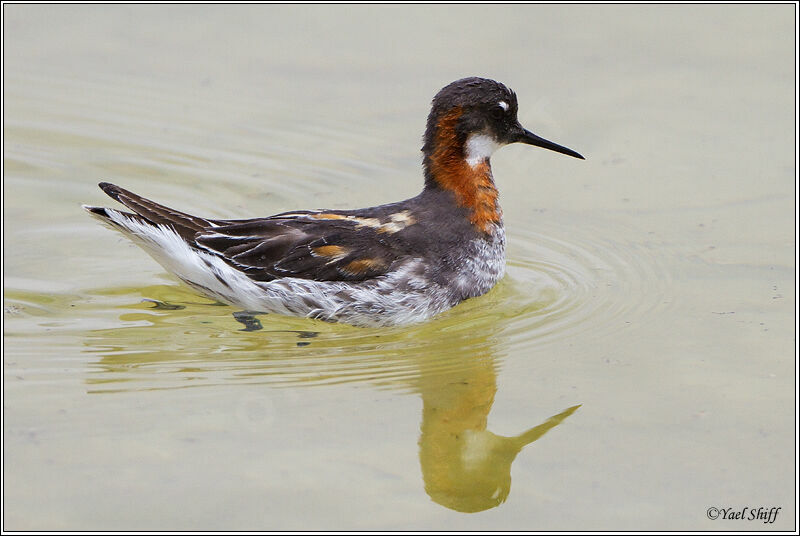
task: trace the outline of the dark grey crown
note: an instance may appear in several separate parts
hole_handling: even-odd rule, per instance
[[[441,112],[456,106],[467,107],[482,105],[494,104],[499,101],[503,100],[516,107],[517,99],[515,93],[503,84],[490,79],[475,77],[469,77],[452,82],[440,90],[432,100],[432,112]]]

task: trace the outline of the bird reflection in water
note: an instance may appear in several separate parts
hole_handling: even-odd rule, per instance
[[[494,360],[485,355],[473,358],[471,363],[465,369],[420,375],[420,390],[423,400],[423,413],[419,445],[420,461],[426,492],[434,501],[448,508],[462,512],[476,512],[495,507],[506,500],[511,488],[511,465],[521,450],[558,425],[578,409],[580,405],[573,406],[518,435],[510,437],[501,436],[487,430],[487,422],[497,388]]]
[[[99,349],[141,348],[144,337],[157,349],[172,346],[171,352],[111,352],[101,359],[98,377],[89,380],[94,392],[115,392],[142,388],[128,382],[148,381],[147,368],[158,372],[159,383],[168,380],[174,389],[189,386],[181,375],[190,361],[194,385],[203,385],[196,379],[205,373],[219,381],[227,375],[232,382],[245,376],[250,383],[257,377],[262,383],[313,387],[321,383],[363,381],[383,388],[387,387],[419,393],[423,402],[419,457],[425,490],[433,501],[450,509],[462,512],[478,512],[498,506],[507,499],[511,486],[511,465],[521,450],[561,423],[581,406],[574,405],[513,437],[500,436],[487,429],[487,422],[497,389],[497,349],[498,323],[489,323],[479,328],[467,326],[456,317],[451,324],[440,324],[437,329],[402,330],[390,335],[384,332],[374,335],[359,331],[360,337],[349,340],[333,333],[296,330],[271,330],[250,313],[238,314],[236,319],[244,328],[236,346],[227,338],[226,360],[209,359],[212,353],[197,352],[199,344],[174,345],[176,322],[197,326],[196,314],[165,302],[166,306],[156,307],[158,315],[126,314],[124,320],[148,320],[146,325],[92,331],[86,345]],[[173,374],[165,373],[164,362],[180,363]],[[213,343],[214,339],[204,338],[203,343]]]

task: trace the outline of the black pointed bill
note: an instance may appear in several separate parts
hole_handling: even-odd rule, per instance
[[[582,155],[570,149],[540,137],[524,128],[520,126],[521,133],[513,140],[517,142],[528,144],[540,147],[581,159],[585,159]]]

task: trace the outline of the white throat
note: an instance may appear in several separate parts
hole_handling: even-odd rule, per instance
[[[466,162],[473,168],[489,158],[497,149],[504,145],[499,143],[491,136],[486,134],[471,134],[468,138],[466,144]]]

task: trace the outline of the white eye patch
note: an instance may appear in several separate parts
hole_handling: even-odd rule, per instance
[[[508,111],[509,107],[509,105],[507,102],[503,101],[499,101],[498,104],[504,111]]]

